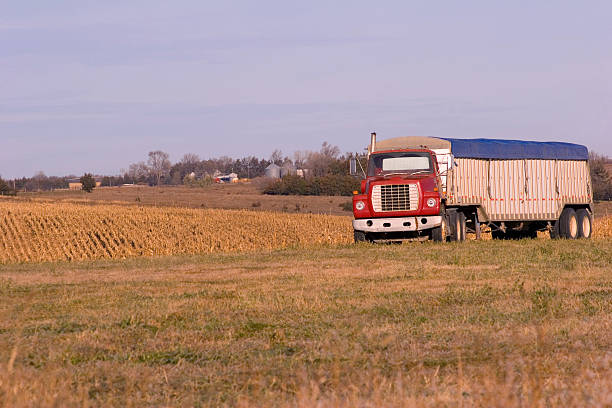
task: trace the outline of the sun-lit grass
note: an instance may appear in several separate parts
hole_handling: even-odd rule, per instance
[[[573,241],[530,240],[437,245],[429,242],[396,246],[348,245],[251,253],[221,254],[0,266],[0,406],[365,406],[609,406],[612,402],[612,244],[611,238]]]

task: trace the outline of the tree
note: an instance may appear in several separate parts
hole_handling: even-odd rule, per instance
[[[193,153],[188,153],[183,155],[182,159],[180,161],[181,164],[188,166],[194,166],[200,163],[200,159],[198,155]]]
[[[293,161],[295,166],[300,169],[305,167],[306,163],[311,152],[304,150],[299,150],[294,152],[294,159]]]
[[[280,166],[283,164],[284,160],[283,155],[281,150],[275,149],[277,150],[274,150],[270,157],[270,161],[275,164],[279,166]]]
[[[82,189],[90,194],[96,186],[96,182],[92,174],[88,173],[86,173],[80,178],[80,182],[82,185]]]
[[[323,142],[322,147],[320,151],[321,155],[331,160],[331,159],[335,159],[339,156],[340,152],[340,150],[338,146],[334,146],[330,144],[327,142]]]
[[[327,142],[323,142],[320,152],[312,152],[308,155],[307,164],[313,175],[317,177],[321,177],[332,173],[332,165],[336,163],[341,150],[336,146],[331,145]]]
[[[145,163],[141,161],[141,162],[130,164],[128,171],[129,178],[131,179],[134,184],[140,181],[144,181],[147,177],[149,173],[149,167]]]
[[[47,177],[44,172],[40,171],[33,176],[33,181],[38,191],[45,187],[45,183],[47,179]]]
[[[148,164],[151,174],[155,179],[157,187],[159,186],[162,178],[168,175],[172,166],[172,165],[169,159],[169,155],[162,151],[159,150],[155,151],[149,152]]]
[[[598,153],[591,152],[589,155],[589,164],[592,183],[593,197],[596,200],[608,200],[612,199],[612,180],[606,169],[607,157],[596,154]]]
[[[0,179],[0,195],[9,195],[11,191],[11,190],[7,183],[1,178]]]

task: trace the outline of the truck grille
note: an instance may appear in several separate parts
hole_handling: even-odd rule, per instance
[[[418,209],[419,196],[417,184],[414,183],[410,184],[388,185],[375,185],[372,189],[372,203],[374,212],[414,211]]]

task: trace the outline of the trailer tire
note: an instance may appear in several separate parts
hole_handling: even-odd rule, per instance
[[[431,232],[431,237],[434,242],[446,242],[447,240],[448,232],[448,228],[447,217],[443,215],[441,225],[432,229]]]
[[[367,241],[365,232],[360,231],[356,231],[355,229],[354,234],[354,239],[355,243],[364,242],[366,242]]]
[[[592,232],[592,217],[589,211],[583,208],[576,211],[576,214],[578,226],[578,237],[587,239],[591,238]]]
[[[559,230],[561,238],[570,239],[576,239],[578,236],[579,227],[578,221],[575,210],[572,208],[565,208],[562,212],[559,221]]]

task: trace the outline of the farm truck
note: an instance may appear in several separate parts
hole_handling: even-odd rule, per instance
[[[482,139],[456,139],[429,137],[401,137],[378,141],[373,132],[367,156],[367,168],[361,168],[364,178],[361,183],[361,191],[353,192],[354,241],[381,242],[430,239],[440,242],[465,240],[467,232],[474,232],[479,240],[482,224],[490,227],[494,239],[514,239],[537,236],[537,231],[549,231],[551,238],[590,238],[592,234],[592,190],[588,162],[588,151],[586,147],[569,143]],[[350,172],[356,176],[358,160],[352,159]]]

